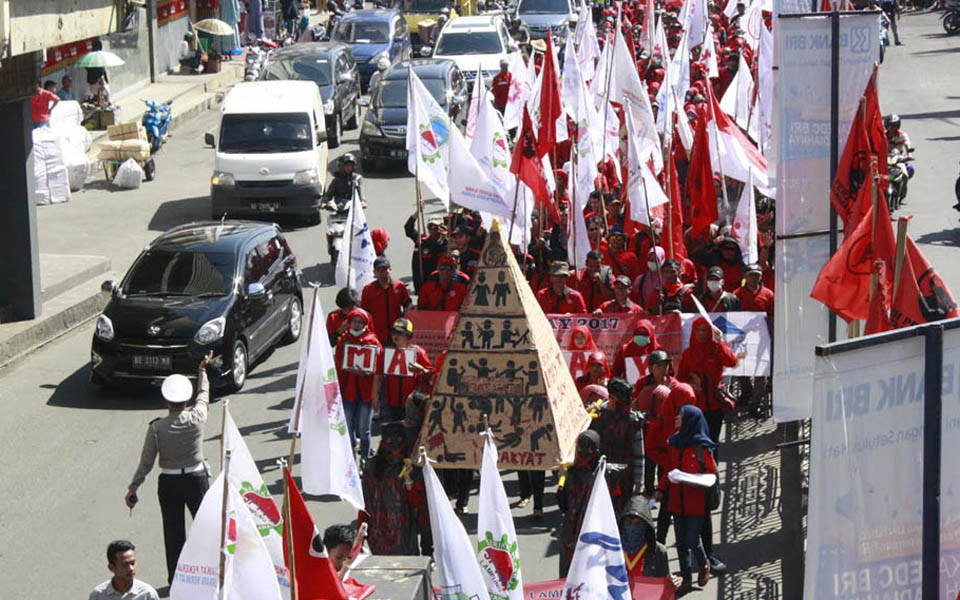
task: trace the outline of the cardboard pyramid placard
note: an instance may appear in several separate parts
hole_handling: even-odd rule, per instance
[[[499,453],[499,467],[506,469],[547,470],[572,459],[577,435],[587,426],[589,420],[552,328],[537,301],[498,225],[494,221],[444,356],[420,434],[419,443],[436,462],[435,468],[480,468],[483,448],[484,415],[488,415]]]

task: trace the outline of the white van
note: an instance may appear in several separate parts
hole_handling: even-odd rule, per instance
[[[288,215],[299,216],[311,224],[320,223],[320,204],[326,178],[327,148],[323,103],[316,84],[310,81],[264,81],[240,83],[230,90],[223,102],[218,135],[206,133],[205,142],[216,149],[211,187],[212,219],[219,220],[225,213],[230,217],[253,214]]]

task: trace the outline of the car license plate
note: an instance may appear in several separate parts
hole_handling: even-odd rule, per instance
[[[132,358],[132,364],[134,368],[154,370],[170,370],[172,366],[172,361],[170,356],[144,355],[134,355]]]
[[[390,158],[404,159],[408,158],[407,157],[407,150],[390,150]]]
[[[278,210],[280,205],[279,202],[263,202],[259,203],[251,203],[251,209],[272,212]]]

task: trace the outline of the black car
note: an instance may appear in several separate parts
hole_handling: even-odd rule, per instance
[[[363,121],[359,142],[363,170],[370,171],[375,161],[406,161],[407,89],[408,68],[412,67],[427,89],[440,106],[446,109],[454,123],[466,121],[467,92],[464,77],[454,61],[447,59],[414,59],[395,64],[387,70],[371,94],[370,106]]]
[[[155,239],[141,253],[119,285],[106,280],[101,288],[113,295],[97,322],[91,348],[92,382],[103,385],[126,381],[159,382],[169,374],[179,373],[195,378],[200,359],[212,349],[215,357],[208,370],[212,385],[238,391],[244,384],[251,365],[279,342],[293,343],[301,334],[303,299],[296,259],[278,226],[271,223],[228,221],[196,223],[176,227]]]
[[[304,43],[281,48],[272,53],[263,68],[260,80],[312,80],[318,85],[323,102],[326,121],[328,148],[339,147],[344,129],[352,130],[359,126],[361,111],[360,97],[361,93],[360,76],[357,65],[348,46],[342,43]]]

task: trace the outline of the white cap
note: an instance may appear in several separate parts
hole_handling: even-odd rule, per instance
[[[166,377],[163,382],[161,388],[162,395],[167,402],[177,404],[186,403],[193,397],[193,388],[192,384],[188,378],[181,374],[173,374]]]

